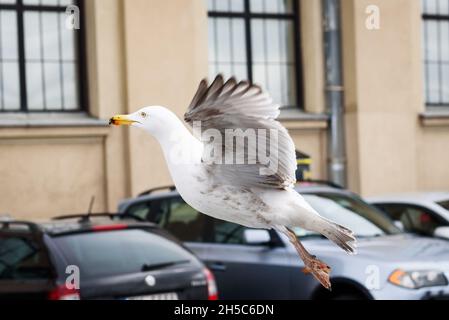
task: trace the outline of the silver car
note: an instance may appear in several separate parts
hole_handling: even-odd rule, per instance
[[[298,185],[297,189],[320,214],[352,229],[358,237],[358,254],[351,257],[321,235],[298,228],[294,231],[307,249],[332,267],[331,279],[332,291],[325,290],[313,277],[302,272],[303,264],[290,242],[280,233],[273,231],[250,229],[203,215],[187,205],[173,188],[165,192],[148,191],[135,198],[120,202],[119,212],[141,219],[156,222],[184,242],[213,272],[216,278],[221,299],[436,299],[449,297],[449,242],[437,239],[421,237],[404,233],[382,212],[363,201],[360,197],[346,190],[322,184],[309,183]]]
[[[399,226],[406,231],[428,236],[434,236],[449,239],[449,192],[416,192],[412,193],[404,193],[379,196],[367,198],[367,201],[371,203],[388,214],[395,222]]]

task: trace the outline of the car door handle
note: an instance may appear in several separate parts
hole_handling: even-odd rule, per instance
[[[226,265],[224,263],[220,262],[214,262],[209,265],[209,268],[213,271],[221,271],[221,272],[226,270]]]

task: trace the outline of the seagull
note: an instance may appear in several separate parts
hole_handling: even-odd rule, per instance
[[[127,125],[142,129],[151,135],[159,142],[171,176],[178,191],[185,202],[198,211],[207,215],[251,228],[275,229],[284,234],[292,244],[305,265],[303,271],[311,274],[326,288],[330,290],[331,285],[329,277],[331,268],[306,250],[292,229],[299,227],[321,234],[350,254],[356,254],[356,240],[352,231],[325,218],[312,208],[300,194],[294,190],[296,165],[295,146],[288,132],[276,119],[279,114],[279,105],[273,103],[270,95],[259,86],[245,81],[238,82],[233,76],[226,81],[219,74],[209,86],[206,78],[202,80],[184,116],[184,120],[193,127],[193,134],[174,113],[167,108],[160,106],[148,106],[128,115],[116,115],[109,120],[112,125]],[[258,143],[250,143],[251,134],[246,136],[247,140],[226,138],[232,132],[248,132],[249,129],[254,133],[265,132],[257,136]],[[274,149],[277,160],[270,162],[258,155],[266,155]],[[239,150],[244,157],[243,161],[236,162]],[[202,136],[201,132],[210,132]]]

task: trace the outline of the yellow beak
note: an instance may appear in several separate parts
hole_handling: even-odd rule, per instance
[[[109,119],[109,124],[118,125],[130,125],[136,121],[130,119],[128,115],[116,115]]]

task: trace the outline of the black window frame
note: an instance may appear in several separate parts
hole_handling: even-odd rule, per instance
[[[298,109],[304,110],[303,74],[302,66],[300,18],[300,7],[299,0],[293,0],[292,3],[293,6],[292,13],[275,13],[251,12],[250,4],[250,0],[242,0],[244,5],[243,12],[225,11],[212,11],[208,10],[208,18],[239,18],[244,20],[245,32],[245,46],[248,81],[253,84],[253,74],[252,70],[253,64],[251,33],[251,19],[258,19],[289,20],[293,22],[294,40],[295,77],[296,101],[296,106],[280,106],[284,109],[300,108]]]
[[[441,61],[441,56],[441,45],[442,44],[438,43],[438,62],[434,62],[428,61],[425,52],[423,57],[424,67],[424,71],[425,83],[424,81],[425,105],[428,107],[449,107],[449,101],[443,101],[443,91],[441,87],[442,83],[442,64],[446,63]],[[429,77],[428,69],[427,65],[430,63],[438,63],[438,77],[439,87],[438,98],[439,102],[428,102],[429,92],[429,85],[428,87]],[[424,6],[422,9],[422,18],[424,30],[423,29],[424,37],[424,41],[423,46],[426,46],[426,40],[428,36],[428,31],[425,27],[425,21],[434,21],[438,22],[441,21],[445,21],[449,22],[449,14],[439,14],[441,13],[432,14],[426,13],[425,2],[424,0]],[[440,38],[440,29],[438,26],[438,38]],[[439,3],[437,0],[436,5],[439,10]]]
[[[25,11],[46,12],[66,12],[67,5],[28,5],[23,3],[23,0],[16,0],[16,2],[11,4],[3,3],[0,4],[0,10],[11,10],[16,12],[17,16],[17,34],[18,54],[19,76],[20,108],[17,110],[10,110],[0,109],[0,113],[71,113],[88,112],[88,99],[87,62],[85,39],[85,30],[84,13],[85,11],[84,0],[73,0],[73,4],[79,8],[80,28],[72,31],[78,33],[75,49],[78,57],[78,61],[77,66],[78,76],[76,80],[78,85],[78,90],[79,108],[75,109],[63,109],[62,105],[60,109],[46,109],[46,105],[42,110],[29,110],[27,98],[26,67],[25,51],[24,18]]]

